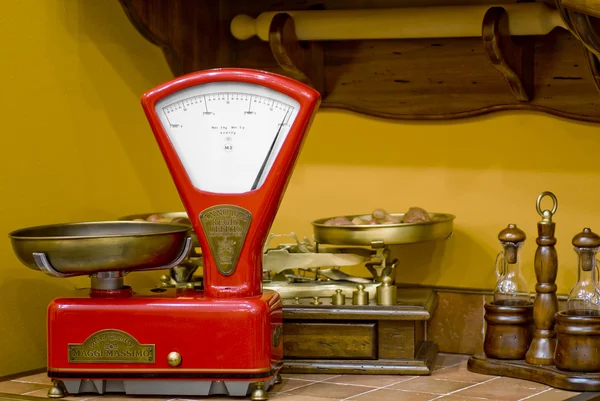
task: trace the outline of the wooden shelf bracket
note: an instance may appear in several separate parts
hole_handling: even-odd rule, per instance
[[[482,36],[485,53],[492,64],[504,77],[512,94],[521,102],[527,102],[533,99],[534,67],[534,41],[527,37],[520,38],[520,43],[515,43],[509,33],[509,25],[508,14],[503,7],[491,7],[484,15],[482,26]]]
[[[293,17],[286,13],[278,13],[273,18],[270,25],[269,34],[269,45],[272,53],[276,61],[286,74],[295,79],[313,87],[320,92],[323,97],[325,97],[324,59],[324,52],[321,44],[313,41],[309,42],[300,42],[296,35]]]

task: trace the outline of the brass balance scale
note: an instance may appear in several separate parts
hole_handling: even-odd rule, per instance
[[[277,291],[283,297],[284,341],[284,373],[348,373],[426,375],[431,373],[438,350],[437,345],[427,340],[427,324],[437,305],[437,294],[431,289],[404,287],[397,288],[395,281],[397,260],[391,257],[390,246],[446,239],[452,234],[454,215],[441,213],[429,213],[430,221],[422,222],[373,225],[328,225],[332,218],[323,218],[313,221],[313,240],[306,238],[300,239],[294,232],[286,235],[271,234],[265,244],[263,251],[263,288]],[[202,256],[197,244],[187,259],[161,278],[161,288],[202,287],[202,276],[195,274],[202,265]],[[121,220],[142,220],[172,222],[186,222],[187,216],[184,212],[138,214],[121,217]],[[362,266],[372,274],[368,279],[343,272],[341,267]],[[355,215],[347,219],[369,219],[371,215]],[[404,213],[390,215],[402,221]],[[275,242],[289,242],[276,245],[270,245]]]

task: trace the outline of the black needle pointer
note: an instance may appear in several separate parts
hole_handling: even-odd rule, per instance
[[[260,170],[257,176],[251,189],[251,190],[255,190],[258,186],[261,177],[266,167],[266,165],[273,151],[275,143],[276,143],[279,135],[286,119],[290,111],[290,109],[288,109],[282,121],[276,134],[272,144]]]

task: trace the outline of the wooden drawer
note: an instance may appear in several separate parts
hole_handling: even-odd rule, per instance
[[[284,325],[283,343],[284,349],[284,358],[290,359],[377,359],[377,329],[376,322],[326,322],[286,321]]]

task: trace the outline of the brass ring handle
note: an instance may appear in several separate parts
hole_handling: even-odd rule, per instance
[[[546,219],[546,218],[551,219],[552,217],[556,212],[558,208],[558,201],[556,197],[553,193],[548,191],[543,191],[538,197],[536,203],[536,209],[539,215]],[[547,196],[549,197],[553,200],[553,205],[551,211],[546,210],[542,211],[541,208],[541,203],[542,199]],[[549,213],[549,217],[545,215]]]

